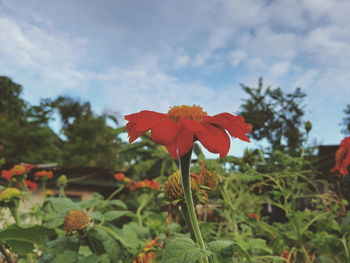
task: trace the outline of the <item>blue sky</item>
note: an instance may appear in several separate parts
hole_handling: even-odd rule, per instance
[[[235,113],[245,97],[239,83],[256,87],[259,76],[263,76],[265,85],[278,86],[287,92],[299,87],[307,93],[305,120],[311,120],[314,127],[310,135],[321,144],[337,144],[342,138],[340,123],[344,116],[343,110],[350,101],[350,1],[346,0],[244,0],[172,1],[154,0],[141,1],[107,0],[95,1],[89,0],[61,1],[27,0],[0,0],[0,75],[5,75],[24,86],[24,99],[37,104],[40,98],[68,95],[79,97],[83,100],[89,100],[97,111],[117,111],[121,116],[144,109],[166,112],[171,105],[199,104],[210,114],[225,112]],[[237,153],[248,145],[235,139],[233,146]]]

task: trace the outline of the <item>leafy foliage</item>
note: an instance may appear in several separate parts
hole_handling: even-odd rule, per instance
[[[263,79],[259,78],[258,88],[254,88],[241,84],[242,87],[249,97],[243,101],[239,114],[240,115],[244,116],[247,122],[253,124],[253,129],[250,135],[257,140],[266,140],[270,145],[270,151],[281,150],[294,154],[301,150],[301,146],[304,139],[305,132],[301,128],[303,124],[302,118],[304,114],[302,102],[306,94],[302,92],[300,88],[298,88],[292,93],[285,93],[279,88],[272,89],[271,87],[263,88]]]

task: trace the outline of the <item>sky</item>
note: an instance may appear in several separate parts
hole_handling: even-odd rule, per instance
[[[24,91],[23,98],[35,105],[43,98],[69,95],[90,102],[97,112],[110,111],[117,112],[121,116],[145,109],[166,113],[171,105],[200,105],[211,115],[223,112],[236,113],[246,96],[239,83],[253,87],[257,87],[258,77],[263,77],[265,86],[279,87],[286,92],[292,92],[299,86],[307,95],[305,101],[305,120],[309,120],[314,124],[310,136],[321,144],[337,144],[344,136],[341,132],[345,106],[350,103],[350,0],[206,0],[177,0],[173,1],[155,0],[100,0],[63,0],[57,1],[35,0],[0,0],[0,75],[5,75],[23,86]],[[232,144],[234,154],[241,152],[248,144],[235,139]]]

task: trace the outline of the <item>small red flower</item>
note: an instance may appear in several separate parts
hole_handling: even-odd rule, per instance
[[[37,183],[34,182],[29,180],[25,180],[25,182],[26,186],[30,189],[29,190],[33,191],[37,190],[38,186]]]
[[[31,169],[37,166],[30,164],[24,163],[22,164],[25,168],[25,170],[27,173],[30,172]]]
[[[51,171],[42,170],[42,171],[35,172],[35,180],[44,180],[51,179],[53,176],[53,172]]]
[[[331,170],[331,172],[335,172],[338,171],[344,176],[348,174],[348,170],[347,169],[350,164],[350,137],[346,137],[341,141],[338,149],[335,156],[335,165]]]
[[[136,260],[133,261],[133,263],[152,263],[154,258],[156,258],[156,254],[150,250],[154,249],[158,244],[157,243],[157,239],[155,239],[146,244],[142,252],[139,253],[136,259]]]
[[[121,173],[116,173],[115,175],[114,173],[114,178],[119,181],[123,181],[125,178],[125,174]]]
[[[170,155],[175,159],[189,152],[195,140],[198,139],[208,151],[215,153],[219,153],[221,158],[227,155],[230,147],[230,140],[227,131],[231,137],[236,137],[244,141],[250,142],[246,134],[251,131],[251,125],[246,123],[242,116],[235,116],[229,113],[223,113],[213,116],[209,116],[201,107],[196,105],[190,106],[183,105],[181,106],[175,106],[169,109],[168,113],[165,114],[152,111],[144,111],[124,116],[128,122],[126,126],[129,137],[129,143],[133,142],[139,137],[149,130],[151,130],[151,134],[152,140],[161,145],[165,145]]]
[[[139,188],[149,188],[158,191],[160,188],[160,183],[158,182],[154,179],[150,180],[147,179],[142,181],[137,181],[131,186],[130,190],[133,191]]]
[[[2,170],[1,177],[6,180],[10,180],[11,179],[13,175],[11,170]]]

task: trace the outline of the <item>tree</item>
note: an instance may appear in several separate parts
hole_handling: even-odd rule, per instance
[[[348,104],[344,110],[345,116],[343,119],[343,123],[342,123],[344,127],[345,128],[341,131],[346,135],[349,135],[350,133],[350,104]]]
[[[303,142],[305,138],[305,132],[302,128],[303,124],[302,118],[304,114],[303,107],[303,100],[306,94],[302,92],[300,88],[295,89],[295,91],[291,93],[285,93],[279,88],[272,89],[271,87],[263,88],[263,79],[259,77],[258,87],[254,88],[241,84],[242,89],[249,95],[248,99],[245,99],[243,104],[241,105],[239,115],[244,116],[247,122],[253,124],[253,128],[251,135],[254,139],[259,140],[265,139],[269,144],[269,150],[273,151],[278,150],[286,151],[291,154],[294,155],[300,151]]]
[[[4,144],[4,155],[5,159],[11,159],[21,161],[34,163],[53,162],[59,162],[61,153],[59,137],[54,133],[48,125],[51,110],[45,109],[44,104],[33,106],[29,105],[26,101],[21,98],[22,92],[22,87],[7,77],[0,76],[0,139]]]
[[[98,115],[93,112],[89,102],[82,102],[77,99],[61,96],[52,102],[52,104],[57,110],[60,116],[62,124],[61,132],[64,138],[63,151],[63,164],[74,166],[96,166],[108,168],[115,168],[117,161],[118,149],[121,143],[119,136],[119,129],[111,127],[107,123],[108,118],[111,118],[106,114]],[[115,122],[116,118],[113,118],[113,122]]]

